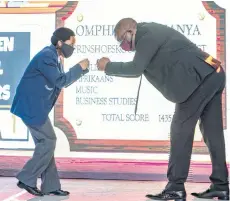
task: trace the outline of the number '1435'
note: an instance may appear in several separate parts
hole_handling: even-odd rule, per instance
[[[173,115],[169,114],[170,115],[159,115],[159,122],[163,123],[172,122]]]

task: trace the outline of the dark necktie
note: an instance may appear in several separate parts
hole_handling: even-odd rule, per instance
[[[135,114],[136,116],[138,104],[139,98],[140,89],[142,80],[142,74],[141,76],[138,89],[136,101],[135,110]]]

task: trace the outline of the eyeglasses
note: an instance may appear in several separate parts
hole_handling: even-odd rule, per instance
[[[127,31],[122,35],[121,40],[118,40],[117,38],[117,40],[119,44],[120,47],[126,38],[126,34],[127,36],[128,31]]]

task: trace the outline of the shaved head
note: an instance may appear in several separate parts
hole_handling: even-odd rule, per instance
[[[130,31],[135,31],[137,26],[137,22],[134,19],[130,18],[124,18],[120,20],[116,25],[114,30],[116,39],[118,40],[122,40],[122,34],[123,36],[125,32]]]

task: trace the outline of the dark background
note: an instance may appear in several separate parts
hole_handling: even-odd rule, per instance
[[[3,86],[7,84],[10,85],[10,91],[11,95],[9,100],[0,100],[0,105],[11,105],[15,94],[15,91],[20,80],[30,60],[30,32],[0,32],[0,37],[14,37],[14,50],[5,52],[0,51],[0,55],[1,67],[4,70],[3,75],[0,75],[0,85]]]

